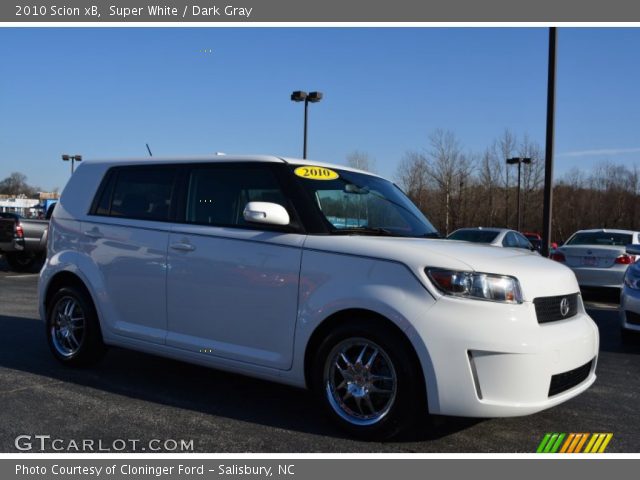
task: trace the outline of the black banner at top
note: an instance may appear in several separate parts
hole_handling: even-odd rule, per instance
[[[595,0],[536,0],[422,0],[372,0],[364,1],[324,0],[320,2],[305,2],[297,0],[163,0],[156,2],[149,0],[16,0],[0,4],[0,22],[212,22],[216,23],[239,22],[543,22],[548,23],[571,22],[640,22],[640,4],[626,0],[610,0],[606,2]]]

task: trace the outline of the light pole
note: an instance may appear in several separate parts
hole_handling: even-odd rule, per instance
[[[521,226],[520,203],[521,181],[521,164],[530,164],[532,160],[528,157],[514,157],[506,160],[508,165],[516,164],[518,165],[517,196],[517,231],[521,231]]]
[[[78,162],[82,161],[82,156],[80,155],[73,155],[63,154],[62,156],[62,160],[65,161],[71,161],[71,174],[73,174],[74,170],[74,165],[75,161],[79,161]]]
[[[545,257],[549,257],[549,249],[551,240],[552,220],[553,178],[554,154],[554,130],[555,108],[556,74],[556,50],[557,36],[556,27],[549,27],[548,61],[547,106],[546,138],[545,155],[545,174],[544,189],[543,212],[543,237],[541,254]]]
[[[304,91],[294,91],[291,95],[291,100],[295,102],[299,102],[304,101],[304,132],[303,155],[303,159],[307,159],[307,134],[308,112],[308,103],[316,103],[322,100],[324,93],[316,91],[308,93]]]

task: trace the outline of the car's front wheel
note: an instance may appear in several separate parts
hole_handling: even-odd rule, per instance
[[[314,390],[321,399],[326,411],[339,426],[353,436],[371,440],[383,440],[393,437],[415,425],[426,414],[426,408],[422,374],[414,355],[410,354],[411,345],[395,331],[376,322],[359,321],[340,326],[330,333],[318,349],[314,371]]]
[[[97,314],[91,298],[85,290],[74,286],[59,288],[47,305],[47,315],[46,330],[49,347],[56,358],[64,364],[75,366],[82,366],[91,364],[96,362],[105,354],[106,348],[102,338]]]

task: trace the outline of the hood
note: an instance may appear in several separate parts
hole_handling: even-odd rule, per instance
[[[375,258],[403,263],[419,278],[425,283],[429,283],[424,272],[425,267],[432,267],[465,271],[472,271],[513,276],[519,280],[525,301],[532,301],[535,297],[562,295],[580,292],[574,273],[566,266],[531,252],[460,241],[354,235],[335,236],[309,236],[305,242],[305,248]]]

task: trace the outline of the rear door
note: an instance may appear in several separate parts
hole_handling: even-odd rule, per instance
[[[164,343],[167,323],[165,302],[167,265],[166,260],[171,200],[175,193],[177,168],[162,166],[118,167],[111,169],[89,217],[92,221],[82,222],[83,247],[98,269],[100,278],[92,283],[101,289],[97,294],[102,297],[103,319],[113,334],[160,344]]]
[[[278,203],[287,209],[291,218],[295,219],[295,213],[270,163],[246,164],[217,164],[193,166],[186,176],[182,222],[173,224],[169,238],[167,298],[168,322],[167,345],[210,356],[281,369],[291,368],[293,339],[297,313],[298,287],[302,247],[305,237],[294,222],[293,227],[276,228],[252,226],[244,221],[242,213],[247,202],[256,201]]]

